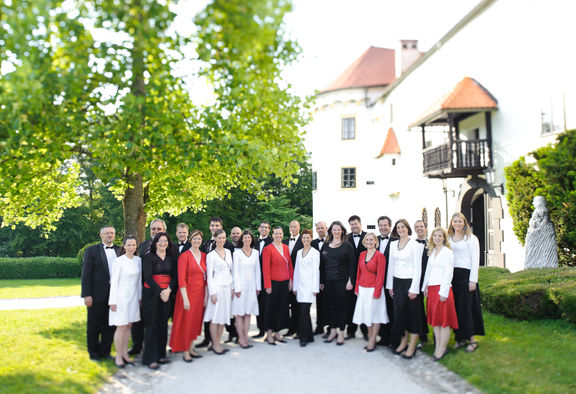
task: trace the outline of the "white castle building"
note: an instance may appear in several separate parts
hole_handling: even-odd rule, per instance
[[[480,241],[482,265],[504,266],[515,272],[524,267],[524,250],[512,230],[512,221],[507,207],[504,168],[523,155],[554,141],[557,134],[576,127],[576,78],[573,71],[576,64],[576,37],[570,29],[574,6],[570,2],[555,0],[483,0],[424,54],[420,52],[416,40],[402,40],[396,49],[371,47],[317,95],[306,139],[311,155],[313,174],[313,221],[347,220],[353,213],[361,216],[364,230],[377,232],[377,217],[387,215],[394,221],[403,217],[411,223],[424,217],[430,229],[438,224],[446,227],[452,213],[460,211],[466,215]]]

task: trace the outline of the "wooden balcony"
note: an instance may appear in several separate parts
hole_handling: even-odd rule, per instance
[[[423,171],[424,175],[430,178],[456,178],[482,174],[490,165],[490,160],[489,141],[485,139],[480,139],[476,140],[454,140],[451,144],[449,143],[434,147],[423,149]]]

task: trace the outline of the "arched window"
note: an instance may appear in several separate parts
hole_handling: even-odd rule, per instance
[[[441,226],[441,213],[439,208],[437,207],[435,210],[435,216],[434,220],[435,224],[435,227]]]
[[[422,210],[421,216],[422,220],[427,228],[428,226],[428,216],[427,209],[424,207]]]

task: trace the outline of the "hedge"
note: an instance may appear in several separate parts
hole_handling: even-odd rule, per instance
[[[62,278],[73,278],[80,277],[81,273],[81,263],[75,258],[49,257],[29,257],[27,258],[0,258],[0,279],[39,279]]]
[[[524,320],[551,319],[563,319],[569,322],[576,323],[576,268],[567,267],[550,269],[532,269],[511,273],[505,269],[490,267],[482,267],[479,280],[482,294],[482,301],[483,307],[492,312],[508,317]]]

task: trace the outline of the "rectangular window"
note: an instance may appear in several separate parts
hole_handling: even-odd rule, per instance
[[[349,118],[343,118],[342,121],[342,139],[344,140],[355,139],[355,118],[351,117]]]
[[[344,188],[355,188],[356,186],[356,168],[342,168],[341,179],[341,187]]]
[[[317,173],[315,170],[312,174],[312,191],[317,190]]]

